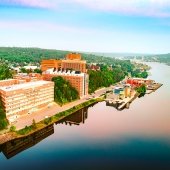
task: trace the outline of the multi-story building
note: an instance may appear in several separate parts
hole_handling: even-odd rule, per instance
[[[67,54],[64,60],[57,60],[53,59],[47,60],[42,60],[41,65],[41,69],[43,72],[43,80],[52,81],[50,80],[54,77],[60,76],[69,81],[72,86],[76,88],[79,93],[80,99],[88,94],[88,81],[89,77],[87,73],[86,75],[86,61],[81,59],[81,54],[73,53],[69,53],[71,54]]]
[[[0,87],[13,85],[16,84],[18,84],[18,80],[16,79],[8,79],[6,80],[1,80],[0,83]]]
[[[67,54],[65,59],[61,60],[49,59],[51,60],[42,60],[41,65],[41,70],[44,71],[48,70],[49,69],[54,68],[58,70],[64,70],[68,69],[78,71],[85,73],[86,73],[86,61],[81,59],[81,55],[76,53],[69,53],[71,54]]]
[[[81,98],[87,95],[88,93],[88,84],[89,78],[88,74],[74,71],[67,70],[63,71],[59,71],[52,69],[50,69],[42,73],[43,76],[43,79],[49,81],[51,81],[53,77],[57,77],[60,76],[64,78],[65,80],[69,81],[72,86],[76,88],[79,94],[80,98]]]
[[[30,82],[21,84],[12,84],[5,86],[1,86],[0,89],[0,94],[3,107],[6,114],[7,119],[11,122],[15,121],[17,118],[23,115],[29,114],[48,105],[49,104],[54,101],[54,82],[45,81],[41,80],[41,81]],[[12,80],[8,81],[11,82]]]
[[[82,58],[81,59],[81,54],[75,53],[70,53],[66,55],[66,60],[81,60]]]
[[[30,74],[24,73],[19,73],[15,75],[14,74],[13,78],[18,80],[19,81],[23,81],[27,82],[36,81],[42,80],[42,75],[38,73],[28,73]]]

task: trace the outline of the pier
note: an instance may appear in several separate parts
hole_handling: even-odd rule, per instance
[[[155,83],[147,87],[146,95],[147,94],[152,94],[150,93],[154,92],[162,86],[164,84],[159,83]]]
[[[125,108],[125,107],[128,108],[129,108],[130,103],[138,97],[139,95],[140,94],[136,93],[131,97],[129,97],[122,99],[117,99],[109,98],[105,99],[107,107],[108,106],[114,106],[117,110],[121,110]]]

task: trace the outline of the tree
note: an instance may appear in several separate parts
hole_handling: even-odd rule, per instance
[[[34,73],[38,73],[41,74],[43,72],[41,70],[37,68],[37,69],[34,70]]]
[[[113,84],[120,81],[125,77],[126,73],[127,72],[123,71],[120,67],[114,67],[114,69],[112,70],[108,70],[107,67],[108,66],[104,66],[100,71],[96,71],[90,70],[88,71],[89,77],[89,93],[93,93],[96,90],[102,87],[108,87]]]
[[[32,122],[32,127],[33,129],[37,129],[37,126],[34,118]]]
[[[141,86],[136,88],[136,91],[140,94],[145,94],[146,92],[146,86],[144,84],[142,85]]]
[[[19,69],[21,70],[20,71],[23,73],[28,73],[28,71],[23,67]]]
[[[10,128],[11,133],[12,132],[15,132],[16,131],[16,127],[12,125]]]
[[[0,80],[4,80],[7,79],[12,78],[12,72],[8,66],[8,65],[3,62],[1,63],[0,64]]]
[[[6,129],[8,125],[8,121],[7,121],[5,113],[3,107],[2,102],[0,97],[0,130]]]
[[[52,81],[55,83],[54,92],[54,100],[58,103],[62,105],[62,104],[73,101],[79,98],[79,95],[77,90],[73,87],[72,87],[70,83],[61,77],[59,76],[57,77],[53,77]]]

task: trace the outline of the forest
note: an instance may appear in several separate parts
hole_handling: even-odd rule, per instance
[[[127,73],[123,71],[121,70],[123,69],[117,68],[112,69],[114,70],[110,70],[107,68],[103,69],[102,66],[100,71],[96,71],[90,70],[88,71],[89,77],[89,93],[93,93],[96,90],[102,87],[108,87],[113,84],[122,80],[122,78],[123,80],[126,74],[127,76]]]
[[[32,63],[33,64],[38,64],[40,63],[42,59],[64,59],[65,55],[73,51],[50,50],[48,49],[32,48],[28,48],[6,47],[0,47],[0,59],[13,64],[15,65],[18,64],[22,66],[25,65]],[[80,52],[82,56],[83,59],[87,61],[87,63],[95,63],[111,65],[119,65],[123,67],[125,67],[131,65],[129,60],[121,60],[110,57],[98,56],[93,54],[89,54],[83,53]]]

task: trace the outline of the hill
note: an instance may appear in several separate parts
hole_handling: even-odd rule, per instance
[[[39,65],[42,59],[63,59],[67,53],[73,52],[71,51],[67,51],[55,50],[36,48],[29,48],[11,47],[0,47],[0,59],[5,60],[8,62],[13,64],[26,65],[29,63]],[[84,53],[80,53],[82,54],[82,58],[88,62],[86,63],[97,63],[111,65],[119,65],[130,64],[130,61],[128,60],[123,61],[121,60],[105,56],[92,54]]]

